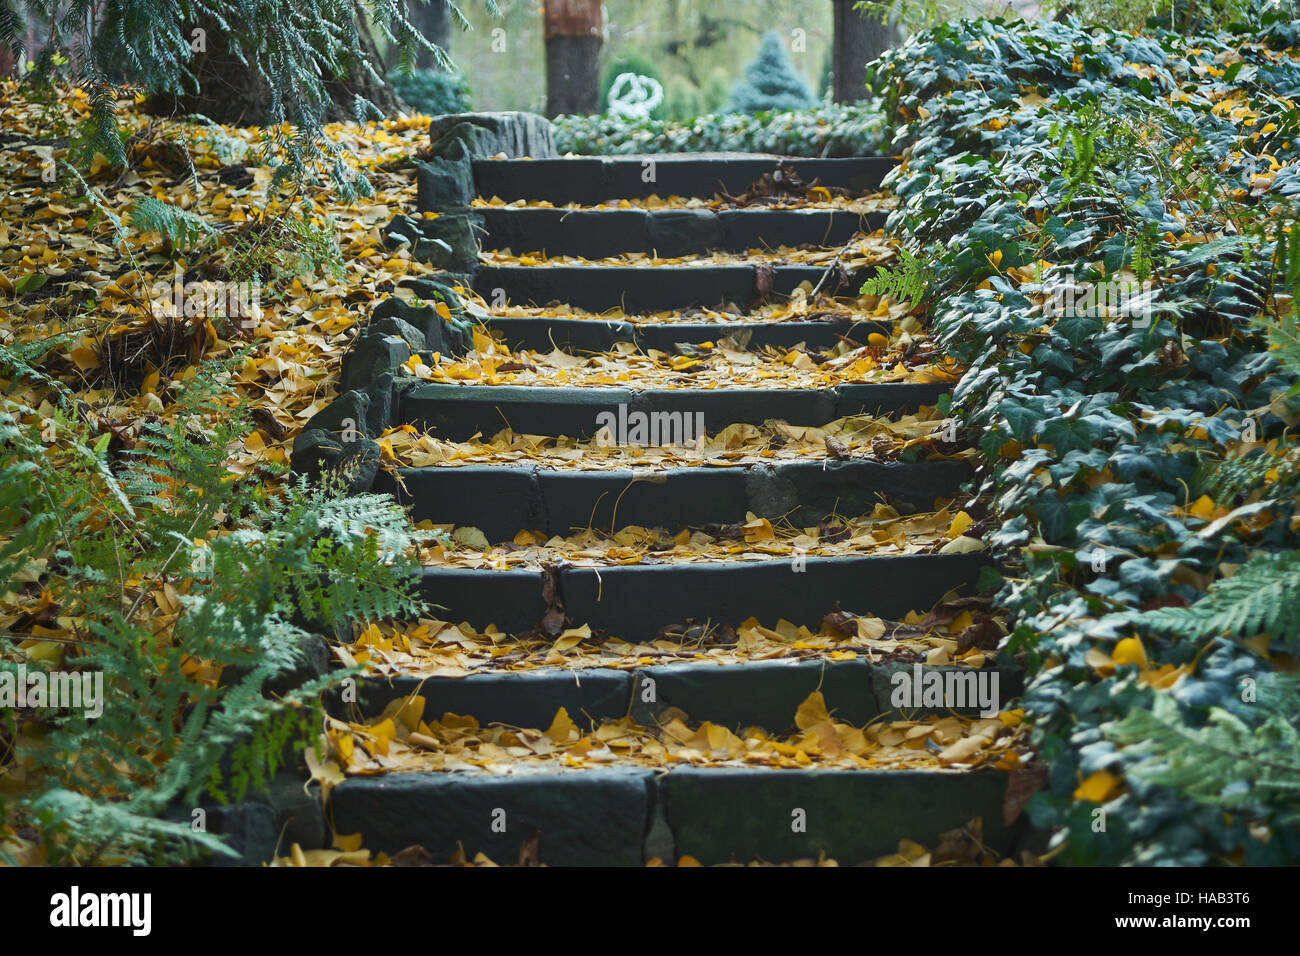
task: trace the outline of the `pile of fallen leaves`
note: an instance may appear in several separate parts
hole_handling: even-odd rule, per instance
[[[490,437],[458,442],[441,439],[407,424],[390,430],[379,440],[385,466],[389,469],[434,466],[525,464],[540,468],[588,471],[635,467],[647,472],[693,466],[721,468],[800,460],[846,460],[857,458],[892,461],[908,453],[935,460],[964,460],[976,454],[971,449],[958,449],[943,444],[942,421],[932,406],[912,414],[891,418],[851,415],[820,426],[791,425],[781,420],[770,420],[761,425],[732,424],[689,445],[646,447],[615,444],[601,437],[585,440],[566,437],[519,434],[507,429]]]
[[[626,670],[677,662],[695,662],[726,666],[766,660],[819,660],[833,662],[860,659],[873,663],[919,663],[980,668],[997,660],[995,648],[1006,628],[976,597],[946,600],[929,613],[909,612],[902,621],[886,621],[877,616],[836,609],[826,615],[817,631],[782,619],[770,628],[751,617],[739,625],[685,622],[663,626],[653,640],[633,643],[586,625],[509,635],[488,624],[482,631],[465,621],[457,625],[437,619],[372,624],[360,630],[350,647],[335,646],[335,653],[347,667],[362,665],[367,675],[460,678],[476,673],[535,670],[554,666],[570,670],[600,667]]]
[[[591,205],[568,203],[557,206],[550,201],[521,199],[508,202],[495,195],[489,198],[476,197],[471,204],[478,208],[560,208],[571,211],[637,209],[645,210],[704,209],[719,211],[747,208],[756,204],[739,198],[718,194],[711,198],[670,195],[665,198],[652,194],[643,198],[613,199],[607,202]],[[897,206],[897,198],[885,193],[874,193],[863,195],[834,195],[823,187],[818,187],[825,195],[814,191],[801,197],[795,196],[772,197],[761,204],[762,208],[780,210],[800,210],[845,211],[865,215],[869,213],[889,211]]]
[[[863,323],[878,320],[884,323],[897,323],[903,331],[915,331],[917,324],[905,325],[909,308],[906,303],[895,303],[891,299],[865,295],[856,299],[834,298],[821,294],[813,297],[811,284],[804,283],[794,290],[787,301],[758,304],[747,310],[731,305],[719,308],[698,307],[627,315],[619,307],[596,313],[564,304],[549,304],[541,307],[513,304],[489,307],[477,300],[483,311],[494,316],[509,317],[596,319],[625,321],[634,325],[683,323],[700,324],[733,324],[742,320],[747,325],[777,323],[786,321],[846,323],[846,336],[853,333],[851,323]],[[741,333],[732,332],[733,338]]]
[[[366,174],[375,189],[371,197],[350,203],[323,182],[294,194],[272,186],[274,170],[259,153],[262,130],[190,124],[143,115],[132,100],[118,101],[119,123],[129,137],[130,169],[112,165],[100,154],[80,180],[67,171],[67,141],[49,138],[51,108],[72,125],[91,108],[82,90],[65,90],[49,109],[25,100],[14,84],[6,82],[0,148],[0,296],[0,343],[54,343],[41,364],[76,392],[83,412],[128,449],[147,415],[167,419],[174,386],[192,377],[199,366],[243,356],[230,380],[229,403],[249,402],[257,425],[241,447],[231,447],[229,467],[234,474],[262,473],[262,464],[285,465],[292,439],[310,417],[332,400],[339,358],[370,310],[401,279],[430,273],[432,268],[384,245],[382,227],[415,204],[414,170],[405,161],[427,138],[427,118],[417,116],[326,127],[327,137],[349,150],[346,161]],[[216,316],[177,316],[175,306],[153,295],[159,286],[171,293],[179,274],[184,283],[231,280],[231,264],[283,219],[300,216],[333,234],[339,253],[337,271],[267,278],[252,322],[229,322]],[[200,251],[176,250],[163,235],[130,231],[131,208],[148,197],[198,216],[215,232],[215,240]],[[130,237],[118,244],[103,209],[124,219]]]
[[[418,550],[424,565],[490,569],[539,568],[561,559],[575,567],[600,567],[719,561],[758,561],[799,556],[834,556],[968,553],[983,550],[982,540],[967,534],[974,522],[963,510],[953,513],[946,507],[932,513],[902,514],[888,504],[878,503],[870,514],[852,518],[838,516],[811,527],[797,527],[747,513],[744,523],[679,530],[627,526],[612,534],[589,527],[561,537],[522,529],[511,542],[492,545],[478,528],[422,522],[416,529],[435,542]]]
[[[924,339],[899,330],[892,340],[879,333],[869,333],[867,346],[844,341],[829,349],[807,347],[742,349],[732,340],[677,345],[673,355],[656,349],[643,351],[631,342],[618,343],[612,351],[574,356],[557,348],[547,353],[525,349],[514,353],[483,332],[474,332],[474,349],[463,357],[412,355],[404,367],[413,377],[427,381],[538,387],[583,387],[620,386],[641,389],[711,388],[814,389],[852,383],[918,383],[953,382],[959,377],[960,368]]]
[[[660,257],[642,252],[629,252],[598,259],[587,259],[572,255],[549,256],[541,251],[515,255],[509,248],[481,251],[479,258],[484,265],[526,267],[549,266],[591,266],[641,268],[664,266],[691,268],[765,264],[772,265],[829,266],[837,262],[847,271],[856,272],[872,266],[889,264],[895,258],[895,244],[878,231],[872,235],[863,235],[843,248],[799,247],[780,246],[768,249],[753,248],[739,253],[723,252],[677,257]]]
[[[425,698],[417,695],[393,701],[379,718],[358,723],[327,717],[331,758],[345,775],[368,775],[399,772],[466,772],[523,773],[619,765],[802,768],[857,770],[972,769],[983,766],[1006,771],[1017,769],[1022,762],[1021,711],[1009,710],[990,718],[947,715],[914,720],[881,720],[859,727],[834,719],[821,692],[816,690],[798,707],[790,731],[772,732],[756,727],[734,730],[709,722],[692,722],[685,713],[669,711],[657,726],[642,726],[630,718],[598,721],[590,732],[583,732],[562,706],[546,730],[481,724],[472,716],[446,713],[433,720],[424,719]]]

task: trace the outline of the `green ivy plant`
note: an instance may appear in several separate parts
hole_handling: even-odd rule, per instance
[[[625,155],[661,152],[705,152],[722,151],[759,152],[790,156],[835,157],[879,154],[884,146],[885,118],[878,106],[869,103],[852,105],[820,104],[809,109],[768,112],[711,114],[687,121],[663,120],[636,121],[608,116],[559,116],[552,122],[558,152],[582,155]]]
[[[930,268],[931,328],[946,352],[969,368],[953,392],[953,411],[977,437],[985,460],[971,486],[973,516],[987,522],[986,539],[1003,563],[996,597],[1014,627],[1005,644],[1030,670],[1025,705],[1047,785],[1026,806],[1031,821],[1050,830],[1058,861],[1090,864],[1283,863],[1300,859],[1300,829],[1273,782],[1292,779],[1285,748],[1297,714],[1264,709],[1242,687],[1262,685],[1295,648],[1290,601],[1300,534],[1291,529],[1300,490],[1288,428],[1300,418],[1289,394],[1300,376],[1300,352],[1289,347],[1288,271],[1285,232],[1300,185],[1296,108],[1277,91],[1300,89],[1300,67],[1274,52],[1300,46],[1300,25],[1281,10],[1257,6],[1242,26],[1200,36],[1154,28],[1140,36],[1077,23],[978,19],[938,25],[881,58],[870,77],[896,132],[888,150],[909,155],[886,183],[901,199],[886,228],[904,237],[910,256]],[[1084,308],[1049,315],[1045,306],[1055,288],[1101,283],[1129,275],[1152,282],[1146,315],[1137,317]],[[1204,756],[1199,768],[1252,810],[1228,815],[1197,784],[1197,740],[1276,764],[1277,776],[1234,775],[1235,756]],[[1122,783],[1098,805],[1080,783],[1104,772]],[[1149,749],[1134,742],[1158,724],[1167,729]],[[1179,774],[1156,772],[1176,755]],[[1231,96],[1238,113],[1216,106]]]

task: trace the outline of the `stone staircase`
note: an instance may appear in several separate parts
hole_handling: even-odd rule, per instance
[[[429,565],[422,586],[439,619],[534,636],[569,624],[640,645],[736,629],[748,618],[817,628],[826,614],[844,607],[894,621],[975,589],[984,553],[857,553],[799,558],[750,552],[712,560],[579,561],[557,541],[577,529],[664,528],[669,535],[743,524],[758,517],[808,528],[834,515],[866,515],[885,500],[902,515],[935,510],[936,500],[955,497],[969,467],[951,455],[904,460],[865,449],[725,467],[643,462],[629,453],[606,467],[579,470],[564,461],[529,460],[374,469],[373,489],[394,494],[421,521],[479,529],[492,546],[512,541],[520,531],[541,533],[534,558],[502,566]],[[682,355],[727,341],[758,349],[858,347],[892,331],[892,321],[853,310],[861,274],[746,252],[806,245],[837,247],[881,224],[884,215],[831,208],[661,208],[649,198],[738,196],[779,169],[776,157],[659,157],[471,160],[476,195],[495,204],[458,210],[478,233],[484,261],[474,272],[439,283],[412,281],[394,314],[413,319],[458,280],[487,302],[486,326],[509,347],[589,357],[630,349]],[[634,865],[689,856],[703,863],[827,857],[851,864],[893,851],[902,837],[924,841],[979,817],[987,846],[1007,852],[1016,834],[1002,822],[1007,773],[962,764],[903,769],[699,765],[689,759],[652,766],[614,756],[599,765],[520,762],[517,767],[355,774],[331,789],[327,811],[336,833],[361,833],[367,849],[392,853],[417,844],[440,862],[461,851],[511,863],[531,839],[542,864]],[[626,717],[651,728],[673,716],[735,729],[758,725],[775,735],[790,728],[802,702],[819,690],[837,721],[857,725],[951,714],[949,707],[895,708],[892,676],[912,662],[867,654],[811,654],[722,665],[684,653],[617,667],[571,668],[559,662],[518,670],[489,666],[461,678],[397,673],[362,681],[356,700],[333,699],[329,710],[342,721],[375,720],[419,696],[425,721],[445,712],[517,728],[548,728],[562,707],[584,732]],[[652,381],[540,386],[407,380],[391,359],[375,399],[342,407],[370,420],[373,438],[403,425],[442,441],[460,442],[501,432],[592,440],[602,411],[700,415],[709,436],[735,424],[817,426],[850,416],[898,416],[934,405],[950,386],[942,382],[856,382],[796,388]],[[880,158],[789,161],[803,180],[860,193],[875,190],[892,163]],[[848,313],[770,319],[758,306],[816,287],[849,296]],[[550,257],[609,259],[625,252],[674,259],[656,264],[551,264]],[[409,220],[418,248],[422,224],[450,214],[441,206]],[[1016,692],[1016,673],[1004,669],[999,704]],[[548,257],[501,264],[502,250]],[[691,264],[720,251],[734,258],[721,264]],[[411,349],[436,365],[430,341]],[[555,208],[508,204],[543,200]]]

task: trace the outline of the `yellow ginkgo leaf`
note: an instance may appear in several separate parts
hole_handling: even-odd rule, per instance
[[[974,624],[974,620],[972,614],[968,611],[962,611],[948,624],[947,629],[950,633],[957,633]]]
[[[795,724],[801,730],[806,730],[831,720],[828,712],[823,694],[819,691],[813,691],[799,707],[795,716]]]
[[[946,533],[946,537],[951,540],[963,535],[966,530],[974,523],[972,518],[964,511],[960,511],[953,519]]]
[[[563,652],[576,646],[582,641],[588,639],[591,635],[590,627],[585,624],[581,627],[568,629],[561,633],[553,645],[555,651]]]
[[[1131,637],[1120,640],[1116,645],[1112,657],[1116,665],[1122,666],[1129,664],[1134,664],[1145,671],[1148,665],[1148,659],[1140,638]]]
[[[577,726],[569,716],[565,708],[560,706],[550,726],[545,732],[545,736],[554,743],[559,744],[575,740],[581,736]]]
[[[333,843],[334,848],[342,851],[346,853],[351,853],[361,850],[363,841],[363,836],[361,832],[348,835],[334,834]]]
[[[1098,770],[1081,782],[1074,792],[1073,799],[1097,803],[1104,803],[1116,796],[1123,787],[1123,779],[1105,770]]]
[[[1156,690],[1166,690],[1172,687],[1180,680],[1191,673],[1191,667],[1187,664],[1176,667],[1171,664],[1166,664],[1158,668],[1146,670],[1139,676],[1139,682]]]
[[[100,363],[99,357],[95,350],[85,345],[78,345],[69,352],[69,356],[79,369],[85,371],[98,367]]]

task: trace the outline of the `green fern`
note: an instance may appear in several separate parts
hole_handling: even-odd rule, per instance
[[[1283,446],[1275,455],[1258,450],[1244,457],[1203,462],[1198,468],[1193,484],[1200,493],[1207,494],[1218,503],[1236,502],[1244,496],[1253,495],[1255,499],[1274,497],[1279,486],[1290,485],[1300,474],[1300,446]],[[1275,477],[1270,477],[1270,472],[1275,472]]]
[[[860,290],[861,294],[881,297],[888,296],[897,302],[909,302],[911,309],[924,300],[934,279],[933,268],[902,248],[898,248],[900,266],[895,270],[888,270],[880,266],[876,266],[876,276],[866,279]]]
[[[1071,126],[1064,132],[1070,148],[1067,153],[1062,143],[1062,171],[1068,181],[1064,201],[1067,205],[1075,199],[1080,192],[1094,184],[1098,166],[1097,143],[1100,134],[1095,129]]]
[[[1190,800],[1227,809],[1273,807],[1280,810],[1280,820],[1285,823],[1300,820],[1300,679],[1295,675],[1270,674],[1261,678],[1256,688],[1256,704],[1261,717],[1253,724],[1221,708],[1213,708],[1204,726],[1191,726],[1185,721],[1175,700],[1168,694],[1156,694],[1151,710],[1138,709],[1104,728],[1107,737],[1123,747],[1125,756],[1140,758],[1125,771],[1130,778],[1174,788]]]
[[[1274,316],[1262,313],[1251,318],[1251,324],[1263,331],[1274,354],[1284,369],[1298,378],[1290,391],[1291,396],[1300,393],[1300,253],[1295,250],[1289,226],[1278,230],[1273,259],[1274,288],[1288,297],[1287,306],[1277,309]]]
[[[5,47],[20,55],[25,53],[25,35],[27,24],[10,6],[8,0],[0,0],[0,47]]]
[[[230,271],[234,281],[246,281],[256,278],[268,282],[287,281],[296,276],[314,274],[323,269],[338,280],[343,276],[343,262],[341,250],[336,241],[336,222],[327,215],[319,225],[303,215],[286,214],[270,221],[265,227],[235,241]]]
[[[1245,637],[1266,633],[1279,643],[1293,650],[1300,649],[1300,551],[1257,554],[1228,578],[1216,581],[1201,599],[1189,607],[1166,607],[1130,615],[1132,620],[1157,631],[1175,633],[1186,639],[1201,640],[1222,636]]]
[[[228,856],[236,856],[218,837],[192,829],[190,823],[156,819],[139,813],[128,803],[97,801],[76,790],[57,787],[44,792],[30,804],[33,817],[42,824],[47,833],[56,834],[62,844],[87,848],[84,860],[110,862],[115,865],[154,865],[174,859],[194,859],[196,850]],[[118,841],[114,835],[131,832],[134,838],[128,842]]]
[[[7,818],[41,828],[51,863],[177,863],[215,850],[212,837],[164,822],[205,799],[238,800],[264,785],[295,751],[312,745],[320,723],[320,693],[347,673],[338,671],[272,697],[267,691],[301,670],[308,642],[358,621],[415,616],[423,611],[406,515],[389,499],[373,496],[345,497],[337,487],[292,483],[277,496],[227,479],[226,451],[247,428],[241,409],[229,409],[220,368],[197,375],[172,397],[169,419],[145,423],[133,448],[114,452],[87,416],[55,406],[38,414],[20,399],[0,396],[0,572],[13,589],[48,590],[74,632],[62,669],[103,675],[103,710],[97,716],[78,709],[40,714],[40,733],[19,733],[11,712],[0,716],[37,788],[12,799]],[[57,396],[28,354],[0,345],[0,379],[37,385]],[[144,610],[165,583],[179,601],[170,631],[160,640],[156,619]],[[0,645],[0,669],[11,671],[23,659],[15,642]],[[186,669],[194,661],[220,671],[221,682],[194,680]]]
[[[169,249],[180,251],[194,251],[219,236],[219,232],[201,217],[194,213],[151,196],[145,196],[135,200],[128,209],[129,225],[139,235],[159,235]]]
[[[78,126],[75,134],[70,140],[70,154],[77,166],[89,166],[97,153],[102,153],[114,165],[124,166],[127,160],[123,139],[125,134],[118,127],[116,101],[119,91],[102,73],[88,64],[80,83],[87,90],[90,109],[86,117]]]

